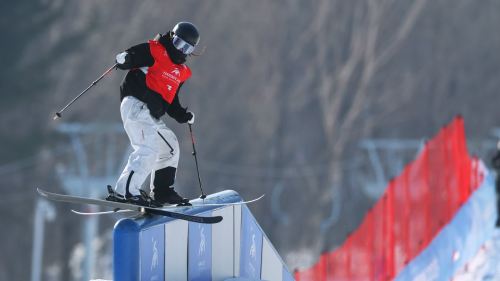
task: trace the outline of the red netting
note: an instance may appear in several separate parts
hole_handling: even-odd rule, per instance
[[[455,213],[482,181],[482,176],[478,168],[478,160],[470,157],[466,148],[463,118],[457,117],[431,140],[427,142],[424,148],[413,162],[408,165],[400,175],[389,183],[384,194],[368,213],[356,231],[346,239],[343,245],[331,252],[321,255],[318,263],[309,269],[295,272],[296,281],[351,280],[391,280],[404,268],[406,264],[425,248],[442,227],[449,222]]]

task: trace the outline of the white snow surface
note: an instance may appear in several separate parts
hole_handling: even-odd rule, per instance
[[[483,244],[474,258],[469,261],[465,266],[456,273],[452,281],[474,281],[478,280],[487,281],[500,281],[500,228],[497,228],[494,233],[492,238]]]

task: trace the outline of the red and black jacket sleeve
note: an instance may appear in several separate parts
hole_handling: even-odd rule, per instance
[[[167,113],[170,117],[174,118],[177,122],[181,123],[185,123],[191,119],[192,115],[188,112],[186,108],[182,107],[179,100],[179,91],[183,84],[181,83],[175,96],[174,99],[167,109]]]
[[[144,67],[148,67],[154,65],[154,59],[150,52],[149,43],[144,43],[133,46],[126,50],[127,55],[125,59],[125,63],[121,64],[117,64],[120,69],[127,70]]]

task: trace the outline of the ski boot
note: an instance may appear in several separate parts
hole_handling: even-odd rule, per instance
[[[108,185],[107,184],[108,195],[105,199],[105,200],[110,201],[122,203],[126,203],[127,201],[125,197],[125,196],[122,195],[113,190],[112,186]]]
[[[150,195],[152,199],[153,197],[155,201],[161,204],[174,204],[178,206],[190,206],[193,205],[189,203],[189,199],[184,198],[179,195],[174,189],[173,187],[161,188],[156,188],[156,187],[151,191]]]

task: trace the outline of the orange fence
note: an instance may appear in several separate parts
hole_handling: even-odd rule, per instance
[[[295,272],[296,281],[351,280],[391,280],[415,257],[427,246],[443,226],[448,223],[455,213],[482,181],[482,176],[478,167],[478,160],[469,156],[466,146],[463,119],[457,116],[450,124],[445,127],[431,140],[427,142],[424,148],[413,162],[406,166],[402,173],[388,184],[385,192],[378,202],[371,208],[356,231],[352,233],[340,247],[331,252],[323,254],[315,265],[308,269]]]

